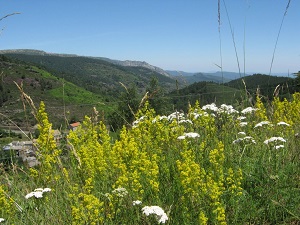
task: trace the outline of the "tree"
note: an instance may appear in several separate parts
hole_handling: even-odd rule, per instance
[[[295,81],[296,79],[296,84],[300,86],[300,71],[298,71],[298,72],[293,74],[296,76]]]
[[[134,85],[129,88],[128,89],[125,85],[121,84],[124,87],[125,91],[121,93],[120,97],[120,101],[118,103],[118,107],[116,111],[112,113],[109,117],[109,122],[114,131],[115,130],[121,129],[123,125],[127,126],[132,124],[132,123],[135,119],[135,114],[137,113],[139,106],[139,100],[136,88]]]
[[[150,106],[155,110],[157,114],[165,114],[168,110],[168,106],[167,102],[164,98],[164,93],[163,89],[159,86],[159,83],[157,77],[152,77],[148,88],[147,87],[148,97],[149,95],[148,101]]]

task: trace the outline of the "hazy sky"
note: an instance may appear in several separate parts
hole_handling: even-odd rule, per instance
[[[153,65],[170,70],[180,70],[188,72],[207,72],[220,70],[216,65],[221,65],[220,48],[220,38],[221,40],[222,63],[224,71],[239,71],[234,48],[233,41],[224,3],[225,2],[234,34],[241,71],[254,72],[269,73],[274,49],[281,22],[289,0],[221,0],[221,16],[220,37],[218,29],[218,0],[90,0],[86,1],[70,0],[1,0],[0,5],[0,17],[15,12],[20,12],[21,14],[8,17],[0,21],[0,27],[2,31],[0,37],[0,49],[36,49],[56,53],[69,53],[81,55],[107,57],[112,59],[145,61]],[[292,73],[300,70],[300,0],[291,0],[288,10],[284,20],[278,42],[272,69],[272,73],[278,72]]]

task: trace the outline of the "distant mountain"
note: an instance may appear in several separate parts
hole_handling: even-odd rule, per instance
[[[167,74],[168,73],[176,79],[180,80],[181,81],[190,84],[197,82],[206,81],[210,81],[218,83],[225,83],[230,81],[241,77],[242,75],[238,74],[240,73],[230,72],[220,72],[220,71],[213,73],[206,73],[202,72],[194,73],[179,71],[166,70]]]
[[[160,68],[155,66],[151,65],[148,63],[144,61],[138,61],[126,60],[124,61],[111,59],[103,57],[93,57],[91,58],[96,58],[104,60],[112,63],[118,65],[122,66],[135,67],[143,67],[151,70],[161,74],[169,77],[170,76],[167,72]]]
[[[135,61],[127,60],[123,61],[119,60],[111,59],[103,57],[82,56],[81,56],[74,54],[67,54],[51,53],[39,50],[29,49],[11,49],[9,50],[0,50],[0,54],[22,54],[29,55],[50,56],[71,57],[84,57],[103,60],[114,64],[117,65],[129,67],[143,67],[155,72],[161,74],[165,76],[169,76],[169,74],[162,69],[158,67],[151,65],[146,62],[142,61]]]
[[[290,97],[290,93],[298,92],[300,91],[300,87],[296,85],[296,83],[295,79],[287,77],[273,76],[262,74],[253,74],[253,75],[233,80],[225,84],[227,86],[233,88],[241,89],[246,88],[249,94],[255,95],[258,89],[260,93],[260,94],[271,99],[272,99],[275,91],[276,90],[282,98],[285,97],[289,98]]]
[[[124,91],[124,89],[120,84],[120,82],[128,87],[134,85],[137,87],[139,93],[144,94],[146,89],[150,83],[152,77],[157,78],[161,86],[165,88],[166,91],[176,88],[176,81],[168,76],[162,74],[156,71],[156,68],[149,69],[150,65],[144,62],[138,63],[137,62],[133,63],[127,62],[125,66],[120,65],[121,61],[118,63],[113,63],[101,58],[77,56],[65,54],[46,53],[46,52],[34,50],[6,50],[4,51],[0,51],[0,54],[33,64],[49,71],[57,77],[66,79],[66,80],[84,88],[89,91],[105,96],[107,100],[117,98],[120,93]],[[145,65],[143,66],[137,66],[139,65]]]

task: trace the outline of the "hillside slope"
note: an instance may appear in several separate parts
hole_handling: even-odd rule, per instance
[[[27,54],[25,50],[18,52],[17,50],[13,52],[1,51],[4,55],[27,62],[34,63],[35,65],[46,69],[58,77],[63,78],[94,93],[100,94],[106,97],[107,100],[116,99],[122,90],[120,82],[127,86],[135,85],[138,89],[139,93],[144,93],[152,78],[152,77],[156,77],[161,85],[167,90],[175,89],[175,80],[145,67],[131,66],[122,66],[103,60],[89,57],[73,56],[67,56],[55,54],[43,54],[39,52],[31,51]]]
[[[69,119],[81,118],[86,114],[91,114],[93,105],[97,105],[98,110],[107,112],[111,110],[111,106],[110,108],[105,105],[105,99],[99,95],[86,90],[85,89],[58,77],[57,77],[45,70],[39,68],[35,66],[10,59],[4,56],[0,56],[1,79],[0,80],[0,112],[8,117],[20,126],[31,126],[36,123],[31,115],[30,107],[27,105],[24,112],[23,100],[20,92],[16,84],[23,88],[24,92],[30,96],[37,108],[41,100],[45,102],[49,115],[53,121],[58,124],[64,124],[65,115]],[[1,126],[9,125],[8,120],[0,117]],[[27,121],[26,116],[30,119]]]

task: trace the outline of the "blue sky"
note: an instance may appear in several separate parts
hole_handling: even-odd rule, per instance
[[[112,59],[145,61],[153,65],[170,70],[180,70],[188,72],[208,72],[220,70],[216,65],[221,65],[220,48],[220,40],[221,38],[222,66],[224,71],[238,71],[237,62],[228,20],[223,0],[221,0],[221,16],[220,39],[218,29],[218,0],[101,0],[90,0],[86,1],[72,0],[29,0],[25,1],[15,0],[2,0],[0,4],[0,17],[15,12],[22,13],[3,19],[0,23],[1,32],[0,39],[0,49],[36,49],[56,53],[68,53],[89,56],[107,57]],[[241,72],[252,72],[269,73],[276,40],[282,19],[288,0],[225,0],[226,6],[234,34]],[[292,0],[282,27],[278,42],[272,69],[272,73],[292,73],[300,70],[300,1]]]

